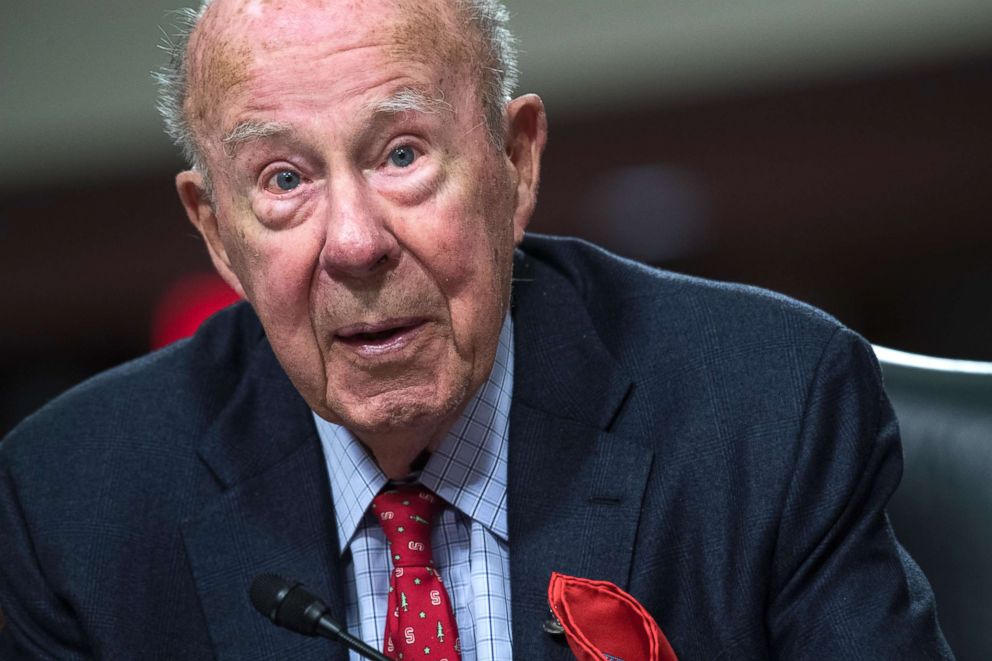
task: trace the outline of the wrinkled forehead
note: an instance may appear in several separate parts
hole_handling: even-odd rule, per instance
[[[243,42],[264,51],[274,50],[293,43],[327,41],[345,44],[372,36],[394,42],[401,52],[420,43],[422,39],[452,41],[462,30],[457,30],[455,5],[451,0],[213,0],[196,31],[195,40],[209,51],[211,45],[220,46],[234,42]],[[435,44],[435,48],[444,48],[444,42]]]
[[[250,81],[253,71],[282,52],[309,46],[315,53],[324,49],[349,50],[382,43],[395,58],[443,65],[454,75],[474,76],[472,51],[473,35],[467,34],[467,21],[458,20],[457,10],[450,0],[214,0],[191,37],[188,53],[189,94],[185,110],[195,126],[202,128],[216,124],[225,98],[233,91]]]

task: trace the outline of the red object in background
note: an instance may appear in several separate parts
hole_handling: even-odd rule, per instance
[[[180,339],[193,335],[204,320],[219,310],[232,304],[240,299],[239,295],[235,292],[216,274],[192,274],[183,277],[171,285],[160,298],[153,313],[151,336],[152,349],[158,349]]]

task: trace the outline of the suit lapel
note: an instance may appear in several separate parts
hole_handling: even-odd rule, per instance
[[[277,628],[254,610],[247,595],[253,577],[267,571],[299,580],[328,603],[337,617],[342,619],[344,602],[337,570],[337,546],[332,505],[324,459],[308,407],[293,388],[263,339],[249,358],[244,375],[228,405],[220,413],[198,451],[223,488],[196,516],[182,522],[183,537],[213,644],[220,659],[294,658],[347,659],[341,646],[321,639],[309,638]]]
[[[627,585],[643,495],[653,456],[651,450],[609,431],[633,383],[602,344],[575,287],[559,273],[518,254],[514,295],[515,343],[515,380],[510,425],[508,490],[514,651],[518,658],[573,658],[561,638],[542,632],[542,624],[548,619],[547,586],[552,571]]]

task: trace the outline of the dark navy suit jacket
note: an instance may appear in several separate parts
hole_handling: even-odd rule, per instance
[[[674,275],[626,262],[581,242],[529,237],[516,257],[513,299],[516,369],[509,442],[509,510],[514,650],[518,659],[571,659],[563,640],[542,631],[550,571],[616,582],[651,611],[681,659],[912,659],[950,656],[937,624],[931,590],[919,569],[896,542],[883,510],[902,473],[898,431],[869,345],[819,311],[766,292]],[[279,366],[251,309],[243,303],[216,316],[191,339],[89,380],[26,420],[0,445],[0,604],[8,621],[0,636],[0,658],[219,659],[345,659],[337,644],[280,630],[252,610],[246,592],[254,575],[270,571],[299,578],[342,614],[342,583],[327,472],[310,412]]]

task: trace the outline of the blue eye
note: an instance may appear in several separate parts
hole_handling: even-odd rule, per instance
[[[296,188],[302,182],[299,173],[289,170],[282,171],[274,175],[273,179],[277,187],[284,191],[290,191]]]
[[[398,167],[403,168],[407,167],[413,163],[417,156],[413,148],[406,145],[402,145],[393,149],[389,155],[389,159],[392,164]]]

